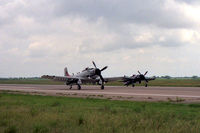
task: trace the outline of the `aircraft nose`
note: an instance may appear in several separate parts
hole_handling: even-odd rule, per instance
[[[95,73],[96,75],[100,75],[101,73],[100,69],[95,69]]]
[[[144,79],[145,79],[144,75],[142,75],[141,78]]]

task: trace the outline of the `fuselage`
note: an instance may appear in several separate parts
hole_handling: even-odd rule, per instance
[[[89,78],[96,79],[98,77],[95,73],[96,69],[94,68],[87,68],[85,69],[81,72],[80,72],[75,75],[73,75],[74,77],[81,78]]]
[[[52,79],[53,80],[60,81],[64,81],[66,85],[70,85],[70,90],[72,87],[72,85],[77,85],[79,90],[81,89],[81,84],[84,83],[91,83],[101,85],[101,89],[104,89],[104,85],[105,81],[101,73],[103,71],[106,69],[107,69],[108,66],[106,66],[101,69],[99,69],[96,65],[94,61],[93,62],[94,68],[88,68],[90,67],[85,68],[82,72],[77,72],[79,73],[70,75],[68,72],[68,70],[66,66],[64,69],[64,76],[55,76],[43,75],[42,78]]]

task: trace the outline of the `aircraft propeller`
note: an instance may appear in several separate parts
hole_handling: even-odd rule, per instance
[[[103,71],[106,69],[107,69],[108,66],[105,66],[105,67],[100,70]]]
[[[95,68],[97,68],[95,62],[93,60],[92,62]]]
[[[148,81],[145,77],[145,75],[149,72],[147,71],[146,70],[145,74],[141,74],[138,70],[139,75],[141,79],[146,81],[147,83]]]
[[[101,72],[105,70],[105,68],[106,70],[108,66],[106,66],[101,69],[97,68],[95,62],[93,60],[92,62],[95,68],[95,74],[99,76],[103,84],[105,80],[104,79],[102,75],[101,76]]]

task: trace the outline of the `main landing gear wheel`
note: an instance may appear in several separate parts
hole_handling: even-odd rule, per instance
[[[135,87],[134,83],[133,85],[132,83],[132,87]]]
[[[78,84],[77,86],[78,90],[81,90],[81,86]]]
[[[72,85],[70,85],[69,89],[71,90],[72,89]]]
[[[149,86],[147,85],[146,83],[145,87]]]
[[[101,85],[101,89],[104,90],[104,85]]]

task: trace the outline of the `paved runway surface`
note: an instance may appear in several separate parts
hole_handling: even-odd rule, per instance
[[[200,102],[200,87],[146,87],[137,87],[131,88],[133,87],[112,86],[105,86],[105,89],[103,90],[100,89],[100,86],[82,86],[82,90],[77,90],[77,86],[73,86],[72,90],[67,89],[70,87],[63,85],[32,85],[10,84],[1,84],[0,87],[0,91],[4,90],[5,91],[11,91],[27,93],[35,94],[50,95],[57,95],[79,97],[87,97],[102,98],[111,99],[126,100],[147,101],[178,101],[178,100],[186,102]]]

